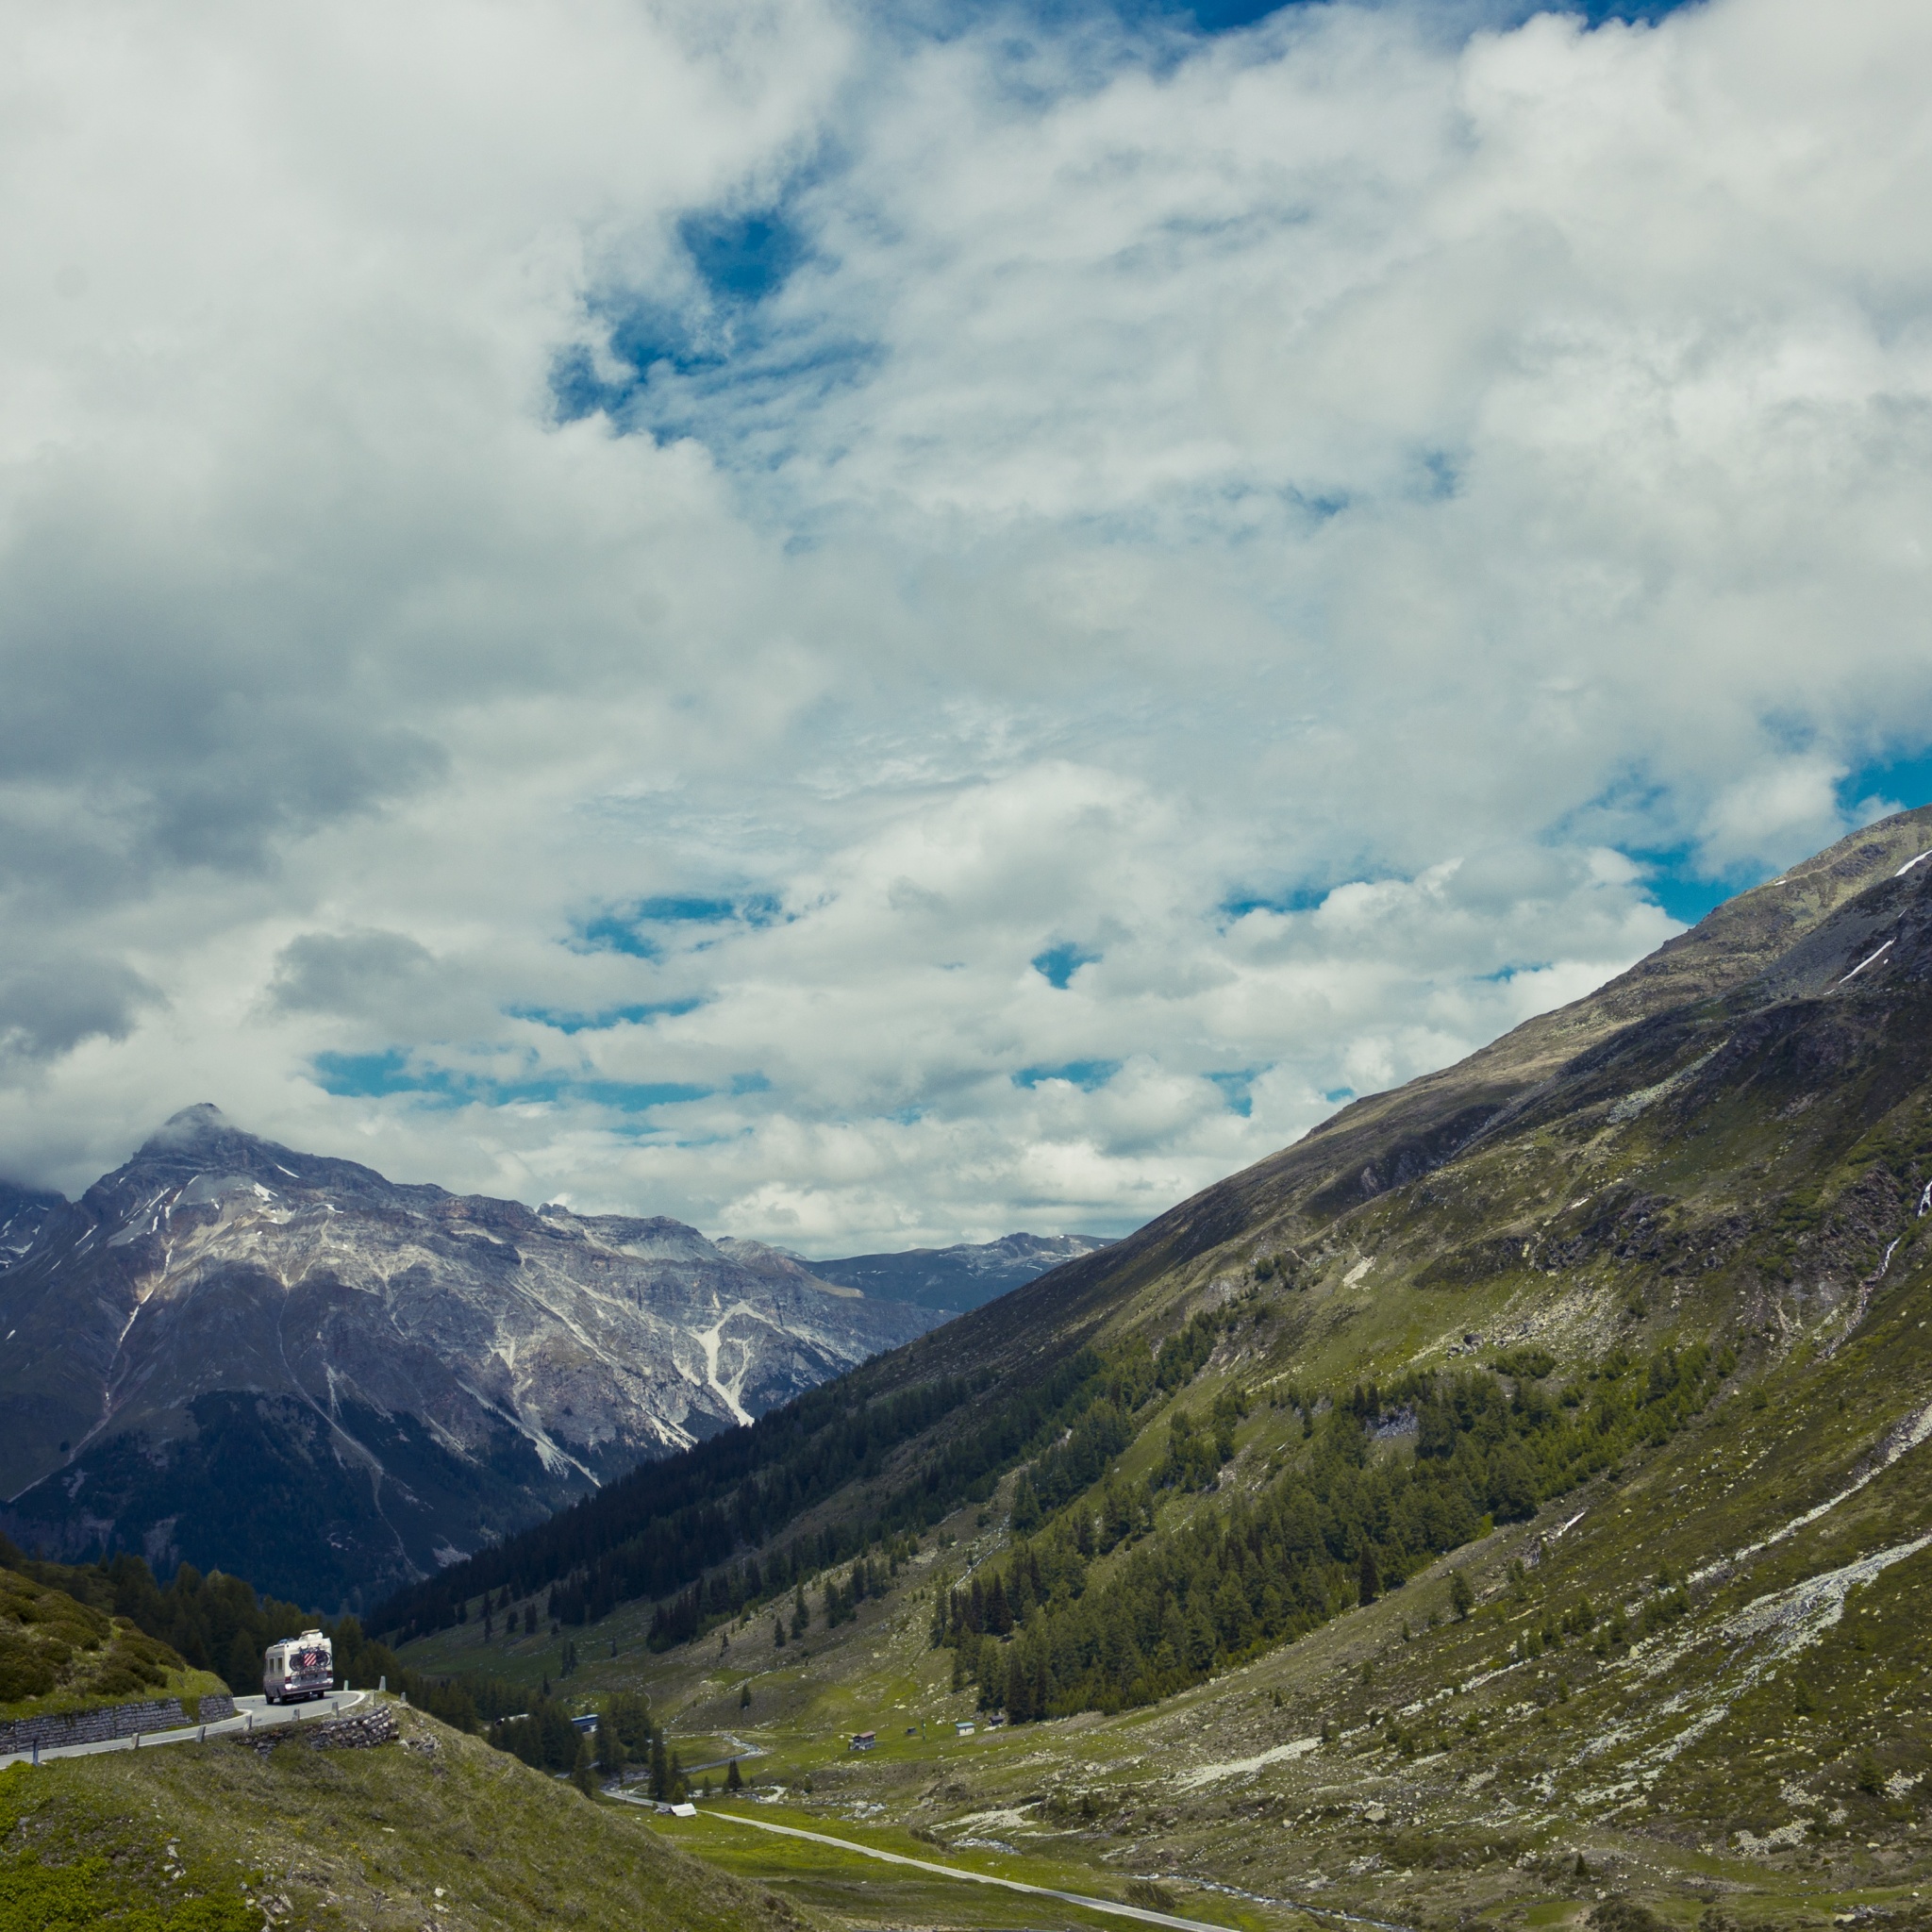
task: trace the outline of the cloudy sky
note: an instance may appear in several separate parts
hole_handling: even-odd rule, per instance
[[[415,1180],[678,1217],[823,1255],[1029,1230],[1117,1233],[1301,1133],[1344,1100],[1438,1066],[1624,967],[1726,894],[1883,811],[1931,798],[1932,11],[1912,0],[1725,0],[1628,21],[1452,3],[1241,8],[789,0],[135,8],[13,0],[0,29],[0,1172],[75,1191],[181,1105],[210,1099],[248,1127]]]

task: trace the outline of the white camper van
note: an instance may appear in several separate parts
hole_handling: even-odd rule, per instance
[[[264,1695],[269,1704],[291,1703],[321,1697],[334,1690],[332,1646],[322,1631],[310,1629],[297,1637],[271,1644],[266,1651],[263,1682]]]

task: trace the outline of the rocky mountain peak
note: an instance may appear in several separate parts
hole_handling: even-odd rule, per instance
[[[175,1114],[75,1204],[0,1198],[0,1487],[17,1540],[81,1556],[108,1543],[243,1574],[275,1593],[330,1608],[434,1569],[652,1459],[734,1426],[943,1320],[943,1315],[825,1284],[775,1257],[734,1259],[694,1228],[666,1217],[595,1216],[393,1182],[359,1163],[303,1154],[247,1133],[206,1102]]]

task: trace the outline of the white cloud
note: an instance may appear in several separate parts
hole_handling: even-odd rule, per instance
[[[1770,764],[1728,787],[1711,803],[1701,828],[1700,850],[1714,871],[1775,863],[1779,856],[1827,842],[1840,830],[1842,812],[1838,796],[1845,767],[1813,757],[1799,757]]]
[[[1784,862],[1865,815],[1854,772],[1932,741],[1932,663],[1924,647],[1932,380],[1925,19],[1906,6],[1720,0],[1640,29],[1548,17],[1456,41],[1405,8],[1307,8],[1209,42],[1003,20],[939,40],[826,4],[271,15],[217,6],[172,9],[166,27],[89,5],[0,22],[7,246],[0,253],[0,923],[1,1168],[80,1185],[175,1106],[209,1097],[261,1130],[449,1184],[649,1209],[814,1249],[1133,1222],[1306,1129],[1339,1094],[1410,1077],[1600,980],[1671,931],[1621,850],[1685,849],[1725,876]],[[799,262],[761,302],[707,293],[678,225],[780,209]],[[574,350],[611,387],[641,341],[677,351],[616,414],[558,423],[550,382]],[[736,908],[680,920],[654,898]]]

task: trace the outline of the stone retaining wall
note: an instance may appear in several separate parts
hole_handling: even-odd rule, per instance
[[[392,1710],[388,1706],[379,1706],[372,1711],[329,1720],[308,1728],[306,1741],[315,1748],[368,1748],[394,1740],[399,1734],[399,1727]]]
[[[189,1720],[178,1698],[157,1699],[0,1723],[0,1756],[27,1752],[37,1745],[42,1750],[96,1742],[185,1726],[192,1722],[216,1724],[235,1715],[233,1697],[220,1692],[201,1697],[199,1720]]]

